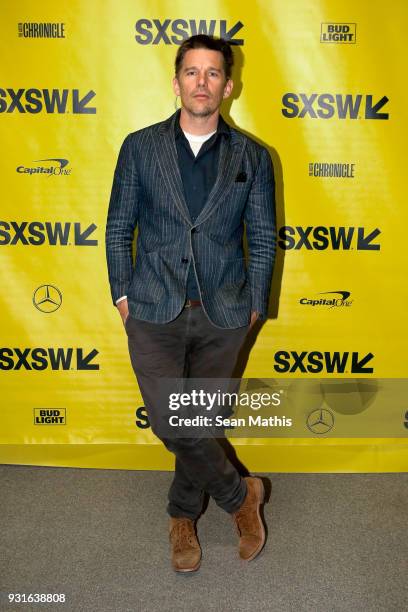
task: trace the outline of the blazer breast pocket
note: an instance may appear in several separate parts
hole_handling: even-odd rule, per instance
[[[235,179],[235,182],[242,183],[248,182],[247,181],[247,176],[246,172],[242,171],[238,173]]]

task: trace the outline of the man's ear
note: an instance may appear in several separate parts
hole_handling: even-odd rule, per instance
[[[224,99],[229,97],[233,89],[233,83],[232,79],[228,79],[224,88],[224,89],[223,97]]]
[[[173,89],[176,96],[179,96],[180,94],[180,90],[178,80],[176,76],[173,79],[172,83],[173,85]]]

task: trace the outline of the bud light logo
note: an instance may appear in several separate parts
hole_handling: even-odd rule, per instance
[[[321,32],[320,41],[324,43],[341,43],[352,44],[356,42],[356,23],[321,23]]]

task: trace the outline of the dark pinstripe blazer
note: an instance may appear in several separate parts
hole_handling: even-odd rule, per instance
[[[251,310],[260,311],[262,319],[266,316],[275,252],[276,234],[273,166],[267,150],[245,135],[230,126],[230,138],[221,139],[218,177],[200,214],[193,224],[184,196],[174,136],[174,122],[178,111],[167,120],[129,134],[121,146],[114,176],[106,227],[106,249],[109,279],[113,302],[127,294],[130,314],[136,318],[158,323],[170,322],[179,314],[185,302],[189,262],[193,262],[204,310],[213,324],[222,328],[237,328],[249,324]],[[245,222],[250,262],[245,261],[243,247],[244,221]],[[137,225],[138,232],[135,266],[132,257],[132,242]]]

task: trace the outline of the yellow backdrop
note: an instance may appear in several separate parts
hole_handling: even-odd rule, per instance
[[[143,405],[129,361],[126,335],[110,297],[105,260],[104,231],[113,173],[120,145],[127,133],[164,119],[175,111],[171,82],[175,52],[184,38],[199,31],[227,36],[236,42],[235,92],[223,112],[225,119],[270,148],[276,173],[279,246],[271,302],[271,317],[260,331],[244,372],[245,378],[341,378],[389,379],[406,377],[406,225],[408,218],[403,187],[406,125],[404,67],[406,2],[399,0],[384,9],[384,2],[270,0],[253,3],[236,0],[198,2],[182,1],[43,1],[39,3],[5,0],[1,6],[1,48],[0,119],[2,134],[0,253],[3,283],[1,295],[2,325],[0,354],[2,463],[153,469],[173,467],[173,458],[149,430],[137,427],[135,410]],[[235,440],[239,453],[250,469],[270,471],[392,471],[408,469],[407,446],[401,412],[401,438],[259,439]],[[345,367],[331,371],[329,362],[338,357]],[[313,359],[322,365],[308,369]]]

